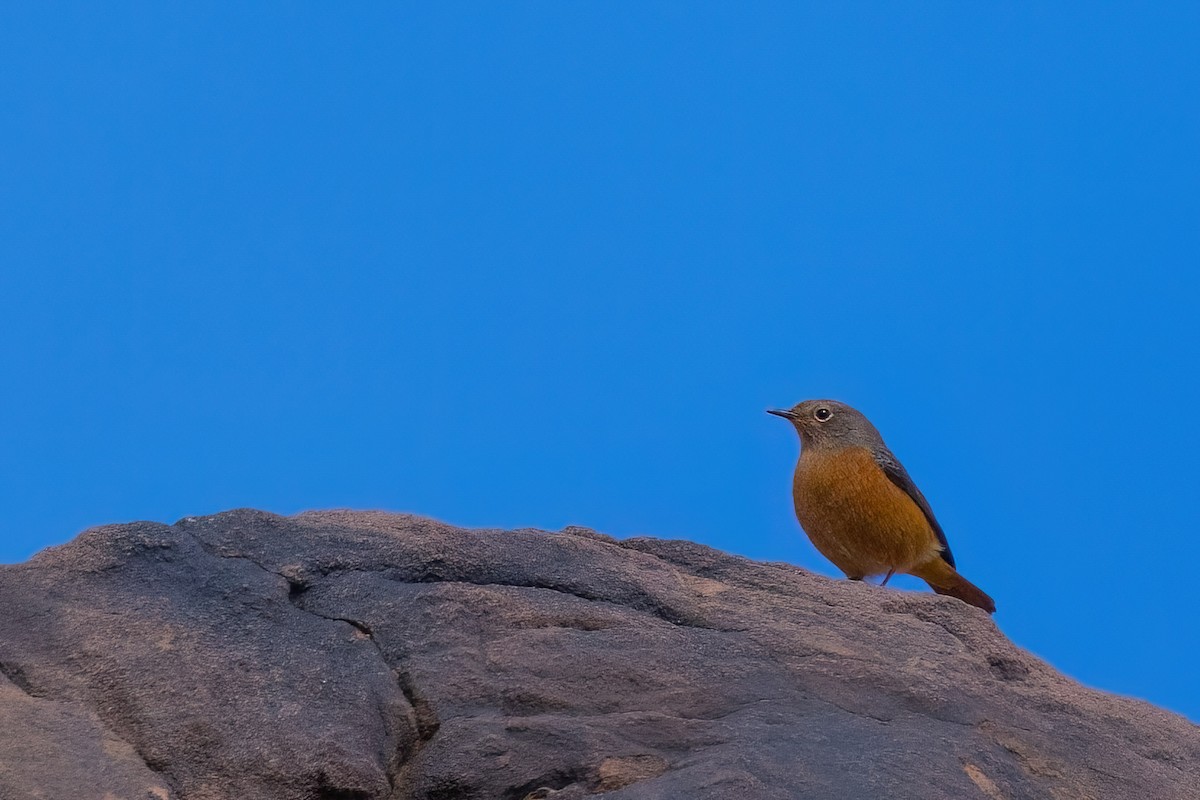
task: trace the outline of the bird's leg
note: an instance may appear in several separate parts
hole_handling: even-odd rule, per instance
[[[886,586],[891,577],[894,575],[895,569],[891,568],[879,585],[880,587]]]

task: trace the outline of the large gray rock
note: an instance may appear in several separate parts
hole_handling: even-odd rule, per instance
[[[145,523],[99,528],[0,573],[0,798],[424,800],[606,797],[614,800],[711,798],[1189,800],[1200,797],[1200,729],[1151,705],[1085,689],[1009,643],[986,614],[954,599],[826,579],[786,565],[756,563],[686,542],[637,539],[618,541],[578,528],[561,532],[463,530],[413,516],[328,511],[285,518],[254,511],[238,511],[166,525]]]

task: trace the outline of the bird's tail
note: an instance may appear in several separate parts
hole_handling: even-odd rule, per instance
[[[913,570],[912,574],[925,580],[936,593],[955,597],[969,604],[991,613],[995,613],[996,607],[992,598],[961,575],[939,556]]]

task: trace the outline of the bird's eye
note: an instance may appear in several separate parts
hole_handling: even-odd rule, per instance
[[[814,418],[820,422],[827,422],[832,416],[832,412],[827,408],[822,407],[814,410]]]

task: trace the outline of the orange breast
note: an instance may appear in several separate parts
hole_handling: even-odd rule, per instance
[[[805,451],[798,462],[794,478],[794,499],[797,518],[816,548],[851,578],[887,573],[891,569],[905,573],[917,564],[925,563],[940,551],[936,536],[916,503],[901,489],[890,481],[866,448],[852,447],[834,451]]]

